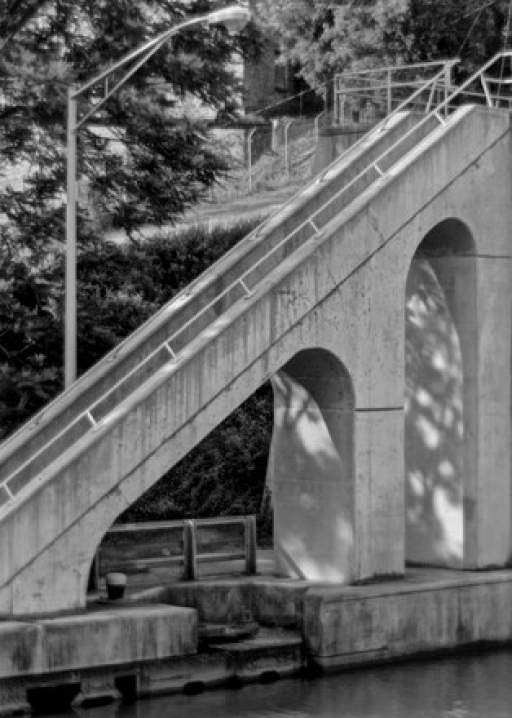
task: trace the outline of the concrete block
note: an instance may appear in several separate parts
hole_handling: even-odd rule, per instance
[[[283,677],[298,673],[305,663],[301,635],[289,630],[275,629],[261,629],[254,638],[240,642],[218,645],[213,649],[217,653],[223,654],[226,658],[228,668],[234,677],[242,682],[258,680],[268,674]]]
[[[252,586],[252,610],[254,618],[262,625],[269,626],[276,626],[301,629],[303,617],[303,603],[304,597],[310,585],[309,582],[299,581],[279,581],[275,579],[270,581],[255,580]]]
[[[234,579],[221,579],[217,580],[203,580],[199,582],[185,582],[177,583],[167,586],[161,595],[164,602],[179,606],[187,606],[196,609],[200,622],[221,623],[237,623],[243,621],[251,607],[251,584]]]
[[[42,629],[37,625],[32,623],[12,622],[0,622],[0,678],[27,675],[42,672]]]
[[[127,663],[195,653],[197,649],[197,614],[195,610],[161,605],[121,608],[42,620],[40,624],[44,630],[44,652],[47,671],[69,670]]]
[[[491,579],[480,574],[467,574],[445,573],[449,578],[431,581],[404,581],[361,587],[311,589],[306,596],[304,629],[306,644],[314,663],[327,670],[353,665],[386,661],[422,653],[437,653],[479,643],[504,643],[512,640],[512,618],[507,606],[512,599],[512,572],[494,573]]]
[[[194,656],[178,658],[155,663],[151,662],[143,664],[139,669],[138,696],[143,697],[172,693],[192,691],[201,687],[214,687],[224,684],[232,675],[231,668],[228,668],[226,658],[213,651],[206,651]]]

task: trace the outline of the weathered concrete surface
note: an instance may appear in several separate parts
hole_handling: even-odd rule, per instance
[[[137,666],[148,663],[158,663],[196,655],[198,642],[197,627],[197,613],[194,609],[154,604],[140,606],[110,607],[76,615],[62,616],[29,622],[0,622],[0,715],[13,715],[31,711],[26,690],[34,688],[76,686],[75,705],[79,706],[101,701],[117,700],[120,696],[115,677],[124,671],[137,676]]]
[[[455,575],[451,572],[436,574],[431,570],[422,574],[409,574],[408,580],[366,586],[311,589],[305,597],[304,635],[311,660],[324,670],[374,663],[430,652],[441,652],[480,643],[497,644],[512,641],[512,571],[481,574],[468,573]]]
[[[312,584],[307,581],[273,578],[250,578],[203,579],[197,582],[177,582],[165,586],[144,590],[135,594],[138,600],[169,604],[194,608],[201,622],[235,624],[243,622],[249,616],[263,626],[278,626],[283,628],[300,629],[303,621],[303,604],[304,596]]]
[[[316,150],[313,162],[313,173],[317,173],[330,164],[353,144],[369,131],[370,126],[361,124],[356,124],[352,126],[335,127],[324,127],[320,128]]]
[[[474,471],[470,474],[464,497],[464,567],[503,566],[510,558],[510,306],[510,243],[512,216],[503,210],[511,197],[509,116],[506,112],[461,108],[453,117],[388,166],[385,177],[355,188],[347,203],[325,212],[327,224],[320,237],[312,237],[277,265],[247,299],[240,299],[188,345],[177,362],[166,364],[88,434],[54,461],[34,488],[5,511],[0,526],[0,610],[12,614],[83,606],[91,559],[100,540],[112,521],[250,394],[305,349],[324,350],[345,368],[354,390],[352,468],[348,481],[352,488],[352,506],[349,512],[340,492],[330,511],[351,521],[352,547],[339,571],[355,580],[403,573],[405,556],[404,405],[404,322],[407,278],[411,262],[424,237],[445,219],[456,218],[467,227],[475,243],[476,279],[472,376],[477,404],[472,404],[471,443]],[[320,189],[308,189],[296,214],[318,208],[332,188],[328,172]],[[307,546],[311,526],[294,516],[298,541]],[[291,214],[275,222],[274,242],[290,228]],[[498,511],[500,531],[491,531]],[[298,567],[307,578],[308,565]]]
[[[274,512],[274,548],[277,562],[282,574],[304,579],[348,583],[353,578],[354,556],[353,481],[354,397],[350,378],[346,370],[330,353],[320,350],[306,350],[297,354],[272,380],[274,395],[274,427],[267,481],[272,492]]]
[[[197,613],[194,609],[155,604],[94,611],[81,614],[44,619],[33,622],[12,622],[0,623],[0,678],[49,673],[160,659],[191,654],[197,652]]]

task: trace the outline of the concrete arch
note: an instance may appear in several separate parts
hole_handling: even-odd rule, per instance
[[[471,564],[472,538],[471,522],[473,513],[469,497],[475,484],[476,446],[478,329],[477,324],[477,283],[475,241],[467,225],[458,219],[450,218],[435,225],[422,239],[411,261],[407,277],[405,316],[405,502],[406,562],[461,568]]]
[[[313,580],[348,582],[353,578],[355,539],[354,516],[354,417],[355,397],[351,378],[345,366],[334,354],[322,348],[309,348],[296,353],[272,379],[274,394],[274,426],[269,463],[269,483],[272,490],[274,510],[274,544],[278,569],[282,574]]]

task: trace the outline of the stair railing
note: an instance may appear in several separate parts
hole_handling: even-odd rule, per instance
[[[313,238],[321,238],[324,227],[318,218],[324,210],[337,201],[352,187],[370,174],[368,185],[385,177],[388,169],[396,162],[396,157],[387,169],[383,166],[386,160],[417,131],[433,119],[441,126],[446,126],[448,113],[459,106],[458,101],[467,93],[472,96],[483,96],[488,107],[495,107],[495,98],[488,91],[480,95],[469,89],[498,61],[504,57],[512,57],[512,50],[498,53],[481,68],[432,109],[430,97],[444,74],[444,68],[399,105],[391,114],[376,125],[371,132],[383,130],[391,119],[406,109],[409,102],[413,102],[423,93],[428,93],[424,116],[410,129],[365,168],[296,227],[190,318],[177,330],[98,398],[63,429],[51,439],[51,443],[55,442],[81,421],[88,425],[82,435],[108,421],[110,415],[119,409],[111,409],[105,416],[94,416],[101,403],[139,370],[160,353],[164,355],[155,372],[170,361],[176,363],[180,361],[182,350],[177,348],[180,334],[192,327],[195,322],[222,300],[226,299],[230,293],[234,294],[225,312],[241,299],[249,299],[262,278],[258,277],[254,283],[250,278],[281,249],[294,238],[298,238],[301,246]],[[35,452],[8,476],[0,480],[0,516],[18,496],[22,497],[35,479],[40,478],[45,466],[26,482],[16,486],[16,478],[47,449],[47,444]],[[320,183],[328,179],[331,172],[345,155],[341,156],[312,181]],[[284,212],[282,207],[249,237],[254,241],[261,236],[272,219]],[[201,328],[194,336],[186,341],[184,347],[203,332]],[[306,227],[311,231],[306,237],[297,237]],[[262,275],[266,276],[279,264],[278,260]],[[284,208],[296,205],[296,198],[287,202]],[[117,407],[130,396],[130,392],[118,401]]]

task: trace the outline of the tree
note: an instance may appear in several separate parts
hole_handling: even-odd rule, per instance
[[[260,16],[274,27],[278,27],[283,41],[283,54],[288,61],[299,65],[301,75],[313,86],[327,80],[335,73],[350,68],[371,66],[382,62],[389,52],[383,39],[389,25],[406,8],[406,0],[361,0],[356,3],[351,0],[269,0],[260,0]]]
[[[0,227],[0,241],[12,250],[21,246],[43,255],[63,242],[66,87],[72,83],[81,83],[132,49],[182,19],[186,14],[211,10],[209,0],[197,0],[192,4],[167,0],[149,0],[141,4],[125,0],[113,3],[102,0],[49,0],[43,3],[0,0],[8,19],[0,24],[0,44],[5,45],[0,58],[0,90],[5,99],[0,114],[0,167],[23,168],[27,175],[22,191],[6,185],[0,194],[0,212],[6,219]],[[236,82],[227,64],[240,43],[232,40],[224,27],[197,27],[179,35],[158,52],[107,105],[99,120],[100,126],[87,125],[79,134],[79,175],[94,200],[94,210],[84,202],[79,212],[79,237],[82,244],[98,241],[98,218],[109,217],[113,226],[123,228],[133,237],[141,223],[167,223],[193,201],[226,169],[224,161],[207,142],[205,121],[171,111],[172,93],[193,95],[223,116],[233,114]]]
[[[144,2],[97,0],[0,0],[0,165],[0,392],[4,401],[0,431],[4,435],[57,393],[62,385],[62,323],[65,181],[66,90],[70,83],[82,83],[103,68],[190,13],[212,10],[209,0],[198,0],[194,3],[158,0]],[[235,78],[227,65],[233,52],[244,49],[244,38],[231,38],[224,27],[197,27],[174,38],[171,44],[161,49],[106,106],[97,125],[88,125],[79,132],[79,178],[86,181],[93,201],[81,202],[78,213],[78,235],[80,255],[100,252],[105,216],[135,239],[140,223],[168,224],[225,170],[225,162],[209,140],[207,122],[199,117],[180,116],[173,103],[176,96],[195,97],[226,119],[234,113]],[[103,352],[147,317],[148,306],[136,307],[137,299],[118,289],[102,300],[101,310],[89,319],[90,301],[83,292],[79,296],[79,364],[82,371],[103,354],[89,351],[94,339],[86,338],[85,329],[116,314],[120,324],[114,328],[96,326],[94,334],[104,333]],[[24,176],[23,188],[12,179],[21,172]]]
[[[419,62],[460,56],[461,62],[456,72],[459,80],[473,72],[503,47],[504,41],[503,32],[507,22],[509,0],[498,0],[490,3],[483,0],[474,0],[464,4],[462,12],[459,0],[409,0],[406,10],[400,14],[394,27],[388,25],[386,39],[389,47],[406,62]]]
[[[312,86],[330,78],[336,72],[364,67],[376,67],[387,64],[427,61],[460,55],[462,60],[459,79],[478,67],[501,47],[503,42],[502,32],[506,22],[509,0],[498,0],[489,4],[482,0],[472,0],[462,6],[459,0],[341,0],[260,0],[260,13],[271,24],[281,29],[286,59],[299,64],[300,73]]]

